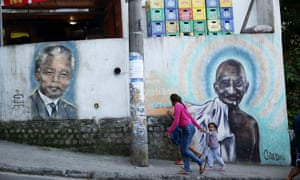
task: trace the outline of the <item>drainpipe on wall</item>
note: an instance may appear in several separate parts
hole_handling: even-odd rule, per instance
[[[130,91],[130,100],[131,132],[131,163],[136,166],[144,167],[149,165],[148,160],[148,144],[147,125],[145,108],[144,89],[144,55],[142,21],[142,11],[141,0],[128,0],[129,27],[129,57]]]

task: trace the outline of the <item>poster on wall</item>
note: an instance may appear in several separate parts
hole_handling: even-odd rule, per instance
[[[267,164],[290,164],[290,151],[288,129],[284,77],[280,39],[271,34],[250,35],[213,36],[182,40],[172,39],[165,39],[158,44],[150,39],[144,48],[154,48],[153,51],[163,50],[160,57],[152,54],[145,54],[146,66],[146,110],[150,115],[164,115],[171,106],[169,100],[170,93],[177,93],[182,97],[189,110],[200,125],[207,129],[208,123],[213,122],[218,125],[218,139],[221,144],[221,151],[223,159],[230,162],[243,161]],[[205,154],[207,153],[206,143],[206,137],[204,133],[197,132],[198,144],[200,151]],[[151,62],[151,68],[147,68]],[[155,87],[160,87],[159,91]]]

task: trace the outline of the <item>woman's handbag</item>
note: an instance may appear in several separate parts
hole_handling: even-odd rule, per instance
[[[180,144],[181,134],[181,128],[178,127],[178,125],[172,133],[171,133],[170,137],[173,144],[178,145]]]

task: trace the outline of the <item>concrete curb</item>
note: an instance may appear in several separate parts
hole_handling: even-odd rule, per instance
[[[106,155],[91,154],[74,152],[61,149],[27,145],[8,142],[4,141],[0,141],[0,172],[10,172],[23,174],[40,175],[63,177],[77,179],[130,180],[190,180],[213,179],[222,179],[277,180],[285,180],[292,166],[241,164],[227,163],[225,172],[221,172],[216,169],[214,170],[206,171],[200,176],[198,172],[199,167],[196,163],[191,162],[192,175],[177,175],[177,172],[181,170],[182,166],[176,166],[173,161],[167,160],[149,159],[149,167],[136,167],[130,163],[130,157],[126,157]],[[217,163],[214,168],[218,168]]]

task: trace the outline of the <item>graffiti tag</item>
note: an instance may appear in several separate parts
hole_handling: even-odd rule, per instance
[[[13,109],[25,108],[24,107],[24,95],[19,93],[18,93],[14,95],[13,98]]]
[[[150,107],[154,109],[155,108],[169,108],[172,106],[170,104],[166,103],[156,102],[152,102],[154,103],[150,103]]]
[[[284,160],[284,156],[279,154],[275,152],[275,153],[270,151],[266,149],[264,151],[264,159],[266,160],[270,160],[277,161]]]

